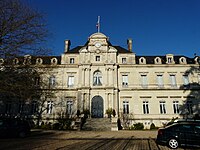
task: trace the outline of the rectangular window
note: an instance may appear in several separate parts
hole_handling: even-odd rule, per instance
[[[70,64],[74,64],[74,58],[70,58]]]
[[[189,85],[189,79],[188,75],[183,75],[183,85],[186,85],[184,86]]]
[[[68,87],[73,87],[74,85],[74,76],[69,76],[68,79]]]
[[[122,63],[127,63],[126,58],[122,58]]]
[[[158,87],[163,87],[164,86],[163,81],[163,75],[157,75],[157,79]]]
[[[51,87],[55,86],[56,82],[56,78],[53,76],[52,75],[49,79],[49,86]]]
[[[143,88],[147,88],[148,84],[147,79],[147,75],[141,75],[141,85]]]
[[[166,114],[166,107],[165,109],[166,106],[165,101],[160,101],[160,113],[162,114]]]
[[[123,87],[127,87],[128,85],[128,75],[122,75],[122,85]]]
[[[193,114],[193,106],[192,101],[188,101],[186,104],[188,112],[188,114]]]
[[[73,101],[72,100],[68,100],[67,103],[66,109],[66,113],[69,115],[71,115],[73,110]]]
[[[179,102],[177,101],[173,101],[173,106],[174,114],[179,114]]]
[[[35,77],[34,80],[35,86],[39,86],[40,84],[40,77]]]
[[[145,114],[149,114],[149,105],[148,101],[143,101],[143,113]]]
[[[200,74],[198,74],[198,82],[200,85]]]
[[[129,102],[127,101],[123,101],[123,114],[129,114]]]
[[[96,61],[100,61],[100,56],[96,56]]]
[[[174,75],[170,75],[171,88],[172,87],[176,87],[177,86],[176,81],[176,76]]]
[[[47,101],[47,114],[52,114],[53,106],[53,101]]]

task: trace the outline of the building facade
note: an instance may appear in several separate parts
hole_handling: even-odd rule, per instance
[[[30,57],[32,64],[41,70],[50,68],[46,80],[55,92],[55,96],[50,98],[46,102],[47,110],[43,113],[43,117],[47,117],[51,118],[56,116],[58,112],[61,113],[66,113],[72,116],[76,114],[77,110],[83,111],[90,110],[90,117],[95,118],[100,118],[107,117],[106,110],[111,108],[115,110],[116,116],[129,125],[138,122],[142,122],[147,129],[153,123],[157,126],[161,126],[173,118],[190,117],[200,113],[200,80],[199,57],[190,58],[185,56],[175,56],[171,53],[164,56],[137,56],[132,49],[132,39],[127,39],[127,48],[123,48],[119,46],[115,46],[110,43],[108,37],[101,33],[94,33],[89,37],[87,42],[82,46],[78,46],[70,50],[70,41],[66,39],[64,52],[61,56],[35,57]],[[3,58],[1,62],[3,65]]]

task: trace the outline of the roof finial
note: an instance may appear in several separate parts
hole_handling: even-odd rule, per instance
[[[96,25],[97,29],[98,34],[100,31],[100,16],[98,16],[98,20]]]

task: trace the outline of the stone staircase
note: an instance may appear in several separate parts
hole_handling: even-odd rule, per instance
[[[83,125],[82,130],[89,131],[111,131],[111,122],[110,118],[87,118],[86,123]]]

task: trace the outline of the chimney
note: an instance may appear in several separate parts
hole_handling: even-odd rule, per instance
[[[132,51],[132,39],[129,38],[127,41],[128,49],[130,51]]]
[[[71,43],[70,40],[65,40],[65,52],[64,50],[65,53],[69,51]]]

